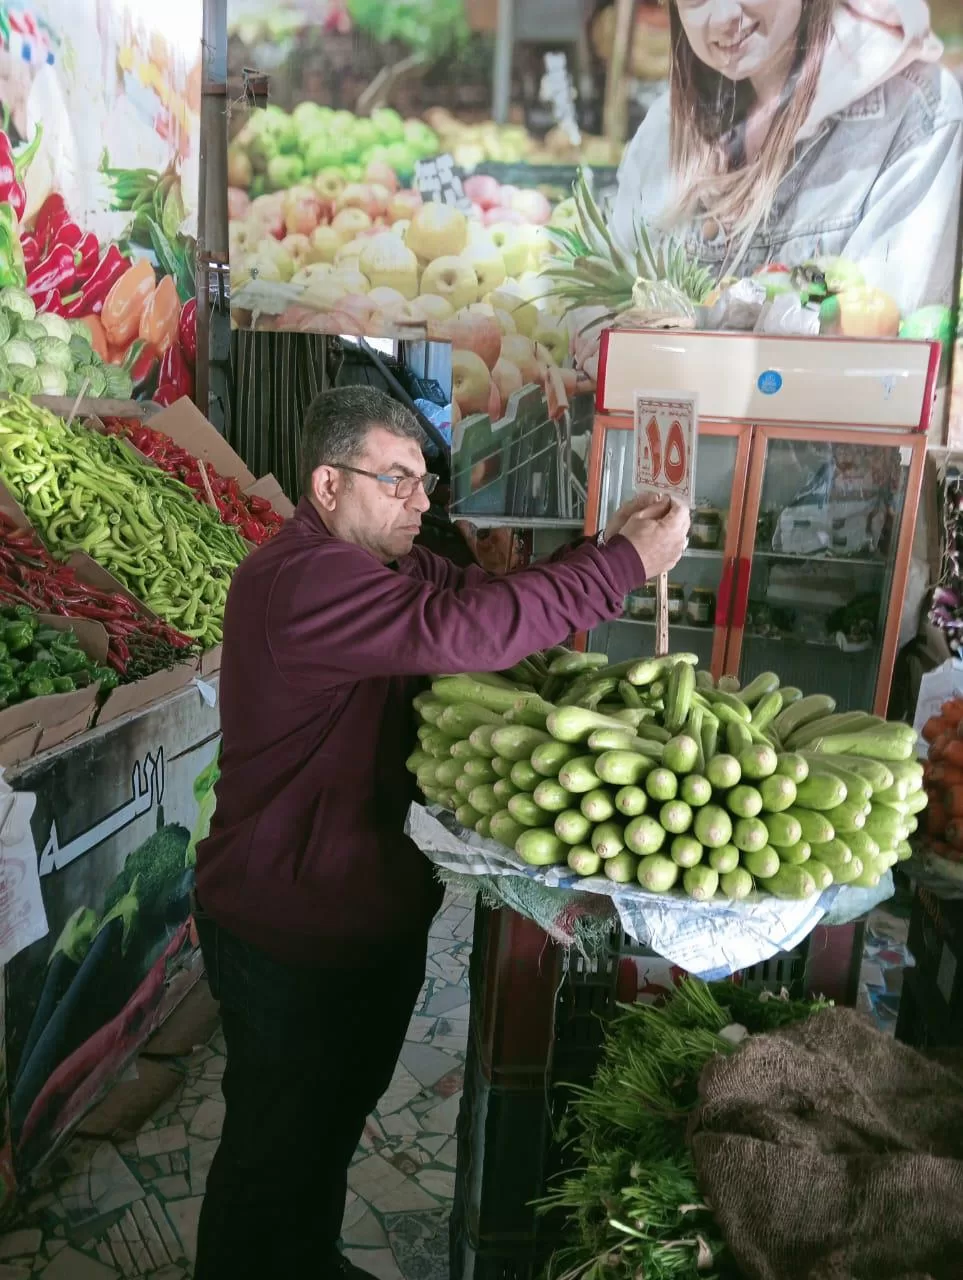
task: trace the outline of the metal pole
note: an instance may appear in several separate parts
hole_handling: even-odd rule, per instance
[[[512,69],[514,46],[514,36],[515,0],[498,0],[498,7],[493,75],[493,97],[492,116],[496,123],[503,124],[507,122],[511,103]]]

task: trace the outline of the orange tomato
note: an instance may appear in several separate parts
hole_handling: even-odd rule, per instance
[[[946,701],[942,706],[940,712],[940,716],[945,720],[952,724],[956,725],[963,721],[963,700],[957,698]]]
[[[925,723],[922,730],[922,736],[926,741],[931,742],[955,728],[955,722],[952,726],[945,718],[933,716],[929,718]]]
[[[943,754],[943,758],[946,763],[958,767],[963,768],[963,741],[953,736],[945,746]]]
[[[960,741],[951,733],[942,733],[931,742],[928,755],[931,761],[939,761],[943,759],[944,753],[948,745],[953,742]]]

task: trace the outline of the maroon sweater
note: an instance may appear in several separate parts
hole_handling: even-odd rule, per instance
[[[435,673],[504,670],[537,649],[559,643],[574,629],[587,629],[620,614],[624,596],[645,579],[640,559],[628,540],[616,537],[603,550],[585,542],[556,562],[493,579],[477,568],[460,569],[420,547],[390,568],[367,552],[330,535],[313,507],[304,499],[277,537],[247,558],[234,576],[227,603],[220,696],[223,743],[216,809],[209,836],[198,848],[197,888],[200,904],[219,924],[282,961],[303,964],[375,963],[399,941],[423,934],[442,897],[430,863],[402,832],[414,788],[404,763],[415,742],[411,698]]]

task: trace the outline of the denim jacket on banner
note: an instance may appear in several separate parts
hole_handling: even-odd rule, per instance
[[[717,274],[748,275],[771,261],[794,267],[818,256],[842,256],[862,265],[867,281],[893,296],[904,315],[926,304],[951,304],[957,294],[954,272],[959,234],[960,191],[963,168],[963,96],[956,80],[941,66],[917,61],[823,122],[814,135],[798,145],[794,165],[781,183],[768,221],[756,231],[740,261],[734,261],[725,235],[715,219],[703,215],[676,229],[663,227],[659,220],[675,198],[669,167],[669,95],[654,103],[623,157],[612,218],[615,236],[629,246],[640,217],[655,231],[667,231],[681,241],[687,253]]]

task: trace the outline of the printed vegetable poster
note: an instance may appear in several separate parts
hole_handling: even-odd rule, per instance
[[[628,57],[629,124],[616,146],[600,137],[605,86],[615,38],[613,5],[592,6],[586,32],[552,29],[559,46],[546,52],[544,33],[522,32],[514,50],[511,107],[505,123],[493,122],[494,35],[469,23],[486,6],[454,0],[418,0],[388,5],[367,0],[290,0],[281,8],[264,0],[229,0],[231,96],[247,105],[232,112],[229,166],[233,322],[242,327],[441,339],[453,343],[453,493],[456,512],[579,519],[584,509],[585,457],[601,326],[628,316],[641,325],[849,337],[937,339],[946,347],[939,404],[945,414],[959,290],[955,275],[963,149],[963,95],[950,61],[960,53],[959,6],[910,0],[642,0]]]
[[[125,0],[0,0],[0,390],[34,395],[150,398],[164,405],[193,392],[195,350],[195,248],[199,165],[201,0],[171,0],[161,5]]]
[[[117,723],[109,735],[90,735],[6,775],[12,786],[37,801],[28,820],[49,930],[6,965],[3,1028],[5,1103],[0,1110],[7,1128],[0,1136],[0,1218],[13,1207],[13,1192],[65,1139],[80,1120],[105,1095],[201,971],[190,906],[196,844],[209,830],[218,771],[219,713],[191,690]]]

